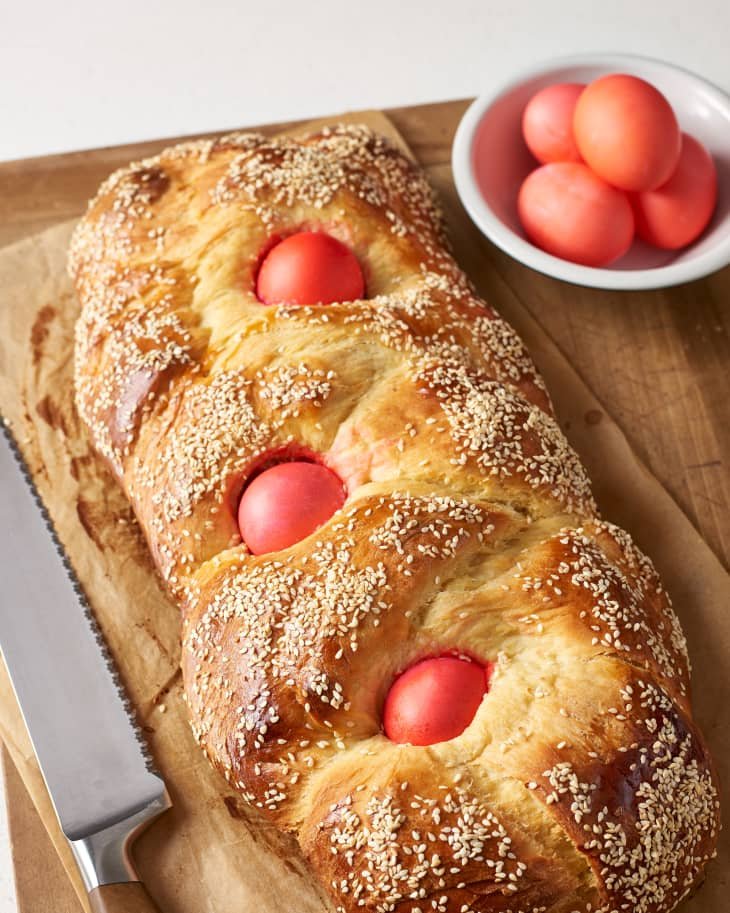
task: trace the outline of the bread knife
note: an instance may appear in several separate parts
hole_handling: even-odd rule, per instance
[[[73,851],[94,913],[149,913],[159,910],[136,875],[129,852],[133,840],[150,821],[171,806],[163,780],[156,771],[93,614],[17,446],[5,422],[0,422],[0,521],[5,532],[2,565],[3,590],[0,605],[0,648],[64,836]]]

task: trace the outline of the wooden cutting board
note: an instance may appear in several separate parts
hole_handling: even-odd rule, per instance
[[[730,352],[730,267],[694,284],[656,292],[618,293],[573,287],[534,273],[483,241],[480,248],[489,264],[560,348],[620,426],[641,458],[677,501],[718,556],[727,563],[730,544],[725,453],[730,442],[730,427],[726,419]],[[154,152],[171,140],[0,164],[0,245],[7,244],[79,214],[102,178],[119,165]],[[18,777],[10,770],[5,778],[20,911],[65,913],[80,910]],[[450,190],[450,150],[454,131],[467,103],[460,101],[386,111],[442,193]],[[587,423],[599,423],[604,416],[599,409],[583,417]],[[273,133],[293,124],[277,124],[258,129]]]

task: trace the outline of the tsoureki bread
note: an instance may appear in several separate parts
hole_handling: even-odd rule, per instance
[[[585,472],[555,421],[542,381],[515,332],[479,298],[449,253],[429,184],[407,157],[363,127],[336,127],[299,140],[247,134],[181,145],[119,171],[104,183],[75,233],[69,264],[83,307],[76,331],[77,407],[131,501],[158,567],[183,610],[183,672],[193,729],[206,754],[234,788],[282,828],[293,831],[337,910],[509,913],[665,913],[694,888],[713,853],[718,831],[718,793],[712,765],[691,713],[686,642],[653,566],[623,531],[598,519]],[[287,461],[326,467],[342,482],[344,503],[316,532],[282,550],[253,555],[240,538],[236,507],[250,480]],[[384,734],[383,715],[393,683],[427,656],[485,665],[489,686],[463,733],[426,745],[399,743]],[[365,298],[326,305],[264,304],[256,295],[258,271],[278,240],[306,232],[324,233],[355,255],[364,275]],[[430,692],[415,712],[427,726],[445,692]]]

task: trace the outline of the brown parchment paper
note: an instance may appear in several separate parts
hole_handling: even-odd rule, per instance
[[[92,604],[172,797],[173,807],[142,835],[134,848],[138,869],[165,913],[322,913],[327,907],[294,842],[278,833],[231,791],[211,769],[189,733],[179,674],[178,611],[160,588],[143,539],[123,495],[92,450],[72,405],[72,343],[78,306],[65,273],[66,248],[74,223],[66,223],[0,251],[0,410],[11,423],[51,515]],[[560,421],[588,468],[603,516],[627,528],[658,566],[687,632],[693,665],[694,712],[709,741],[724,784],[730,783],[730,591],[723,567],[672,499],[635,456],[619,428],[513,293],[487,263],[481,251],[482,240],[460,207],[447,166],[428,171],[444,202],[456,255],[483,294],[522,334],[548,383]],[[86,896],[52,809],[4,667],[0,663],[0,732],[87,910]],[[727,913],[730,869],[730,834],[724,829],[717,861],[710,867],[706,883],[681,909],[687,913]],[[356,117],[404,145],[392,124],[378,111]],[[570,307],[570,289],[566,286],[565,307]]]

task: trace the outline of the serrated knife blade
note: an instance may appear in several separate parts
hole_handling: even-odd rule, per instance
[[[8,427],[3,421],[0,437],[0,521],[6,533],[1,558],[3,590],[0,606],[0,648],[62,830],[73,849],[94,908],[107,911],[155,909],[139,883],[128,855],[131,840],[147,822],[170,806],[164,783],[152,767],[147,750],[91,610]],[[109,904],[118,895],[125,896],[122,905]]]

